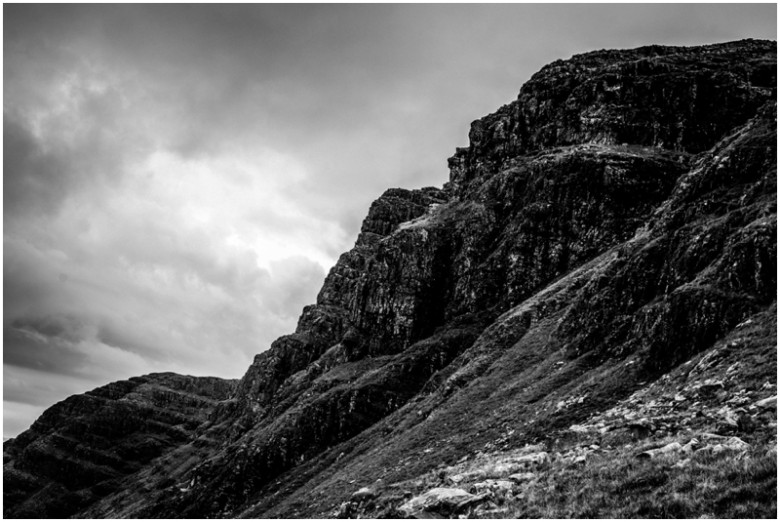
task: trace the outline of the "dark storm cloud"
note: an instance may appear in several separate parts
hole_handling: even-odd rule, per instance
[[[469,122],[512,100],[523,82],[548,61],[595,49],[656,44],[688,45],[749,37],[775,38],[775,5],[105,5],[5,5],[4,12],[4,411],[6,433],[17,433],[47,404],[114,379],[160,370],[239,377],[255,353],[266,349],[274,338],[292,330],[303,305],[313,302],[328,268],[352,243],[370,203],[388,187],[440,185],[447,179],[446,158],[466,142]]]
[[[63,317],[55,318],[48,317],[34,320],[16,321],[3,329],[3,359],[5,364],[51,373],[75,376],[79,375],[87,356],[74,348],[74,342],[78,342],[78,324],[68,324],[68,319]]]

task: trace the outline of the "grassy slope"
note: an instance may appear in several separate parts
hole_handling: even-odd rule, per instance
[[[699,516],[773,518],[776,514],[776,417],[773,412],[749,410],[751,404],[776,392],[776,306],[771,307],[742,324],[716,345],[664,377],[620,401],[614,407],[584,418],[581,409],[556,418],[560,428],[539,436],[553,456],[551,466],[488,509],[471,513],[478,517],[521,518],[599,518],[654,517],[695,518]],[[244,515],[300,516],[314,512],[319,516],[333,516],[349,494],[366,485],[382,493],[375,504],[362,513],[369,516],[399,515],[394,510],[404,499],[435,487],[451,487],[445,467],[463,459],[499,457],[508,449],[534,440],[513,438],[524,430],[524,413],[534,404],[522,402],[523,393],[508,403],[504,394],[516,394],[518,385],[529,376],[521,371],[514,380],[506,377],[518,368],[506,363],[520,360],[514,347],[498,366],[504,370],[484,379],[483,396],[467,394],[428,417],[426,400],[405,408],[391,419],[335,449],[319,468],[297,469],[298,477],[281,476],[283,501],[273,507],[278,496],[270,496]],[[683,444],[708,432],[736,435],[752,446],[747,454],[701,452],[679,467],[682,456],[646,460],[635,458],[639,452],[677,441]],[[623,417],[624,409],[657,421],[659,429],[646,438],[636,439],[614,419]],[[753,422],[735,429],[723,425],[723,393],[747,407]],[[725,381],[721,395],[694,391],[705,378]],[[567,427],[576,424],[593,427],[604,421],[612,428],[606,432],[572,433]],[[670,399],[681,394],[690,398],[682,406]],[[565,388],[578,387],[589,380],[586,376]],[[531,371],[548,371],[550,360]],[[586,455],[584,462],[574,462],[573,455]],[[588,450],[594,443],[600,446],[596,451]],[[409,418],[420,418],[414,426]],[[660,417],[668,428],[660,428]],[[531,340],[524,347],[535,348]]]

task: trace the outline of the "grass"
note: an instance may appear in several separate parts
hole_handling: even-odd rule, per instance
[[[759,449],[741,457],[735,454],[695,455],[687,466],[680,468],[673,467],[678,458],[666,459],[637,460],[632,452],[618,450],[607,455],[595,456],[581,466],[557,462],[513,500],[509,501],[507,517],[514,518],[698,518],[702,517],[731,518],[776,518],[777,470],[776,452]]]

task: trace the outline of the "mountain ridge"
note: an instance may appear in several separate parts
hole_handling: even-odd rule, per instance
[[[616,466],[610,473],[626,472],[616,464],[651,442],[686,443],[705,434],[734,437],[753,448],[727,465],[764,461],[756,448],[776,448],[776,421],[759,402],[777,392],[765,365],[776,364],[776,313],[776,119],[776,43],[749,40],[693,48],[650,46],[628,51],[596,51],[546,65],[524,85],[515,101],[471,124],[468,144],[448,160],[452,176],[443,188],[390,189],[371,205],[354,248],[341,256],[327,277],[314,305],[305,308],[294,333],[280,338],[258,356],[238,383],[204,381],[193,389],[197,398],[162,390],[199,384],[165,374],[154,377],[141,402],[159,400],[166,444],[151,436],[158,427],[145,424],[115,435],[119,443],[158,441],[148,460],[120,474],[100,469],[77,484],[67,483],[50,461],[66,465],[117,460],[65,442],[57,431],[34,428],[4,445],[5,516],[161,517],[258,517],[471,515],[574,516],[653,516],[670,512],[672,493],[623,513],[603,498],[600,504],[567,504],[566,495],[544,511],[532,501],[554,476],[581,477],[589,466]],[[714,387],[724,403],[742,393],[745,402],[718,414],[711,396],[676,374],[684,365],[714,352],[729,361],[728,343],[739,341],[755,367],[731,371],[737,378]],[[717,510],[731,516],[766,516],[777,511],[772,499],[758,495],[754,505],[716,498],[673,508],[679,516],[697,516]],[[646,410],[644,418],[614,418],[608,414],[642,392],[665,398],[664,377],[678,383],[664,422]],[[664,480],[644,492],[650,497],[713,456],[711,447],[686,467],[651,458],[646,473],[664,473]],[[432,487],[461,491],[458,502],[425,504]],[[190,405],[189,418],[168,418],[166,399],[175,408]],[[95,428],[96,405],[84,405],[84,427]],[[710,381],[730,371],[715,365],[708,368]],[[755,321],[749,336],[736,335],[745,321]],[[508,480],[522,468],[534,477]],[[763,488],[773,483],[763,475],[753,480]],[[50,409],[62,420],[62,403]],[[165,427],[179,420],[186,430]]]

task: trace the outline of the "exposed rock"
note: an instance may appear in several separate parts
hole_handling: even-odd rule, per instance
[[[774,396],[765,398],[756,402],[755,406],[761,409],[770,410],[776,410],[776,405],[777,399],[776,395]]]
[[[350,501],[361,502],[369,500],[376,498],[377,494],[375,491],[367,487],[364,487],[353,493],[350,498]]]
[[[689,442],[682,446],[681,451],[686,454],[690,454],[696,450],[696,449],[698,445],[699,447],[700,443],[697,438],[692,438]]]
[[[718,451],[730,450],[731,451],[743,452],[750,449],[750,444],[746,443],[741,439],[737,437],[730,437],[723,443],[716,445],[724,448]],[[717,452],[715,448],[713,448],[712,451]]]
[[[512,492],[514,485],[514,481],[504,480],[493,480],[491,479],[480,482],[478,482],[472,485],[473,493],[481,493],[485,491],[489,491],[503,495]]]
[[[417,517],[424,513],[436,513],[447,516],[455,514],[473,504],[487,498],[487,496],[479,496],[471,494],[462,489],[456,488],[434,488],[419,496],[413,498],[399,507],[399,511],[409,517]]]
[[[642,452],[637,455],[637,458],[656,458],[660,456],[666,456],[675,454],[679,453],[683,451],[683,446],[678,442],[672,442],[662,447],[648,450]]]
[[[584,463],[587,459],[587,455],[585,454],[581,454],[574,456],[572,459],[572,463],[576,464],[580,464]]]
[[[477,484],[492,484],[497,480],[503,484],[516,479],[525,480],[523,477],[533,471],[543,469],[550,465],[551,460],[548,452],[540,451],[541,445],[530,445],[510,451],[493,454],[483,455],[472,461],[468,461],[446,468],[442,472],[449,482],[455,485],[465,485],[470,483],[476,487]]]
[[[521,483],[527,482],[534,479],[535,477],[534,473],[527,472],[523,473],[518,473],[509,475],[508,478],[514,482],[518,484],[523,484]]]
[[[514,463],[521,465],[526,469],[536,469],[544,467],[545,465],[549,465],[550,459],[548,452],[539,452],[514,458]]]

